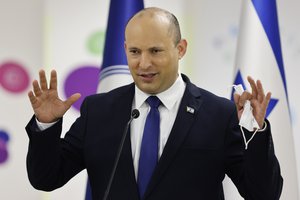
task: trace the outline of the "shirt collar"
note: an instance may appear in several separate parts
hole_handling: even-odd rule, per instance
[[[185,88],[186,85],[181,76],[182,75],[179,75],[176,80],[171,87],[164,91],[160,93],[156,94],[156,95],[167,109],[169,110],[172,109],[175,104],[179,99],[180,101],[182,96],[183,96]],[[151,94],[148,94],[142,91],[136,86],[135,87],[135,97],[134,99],[136,108],[139,109],[143,104],[150,95],[151,97]]]

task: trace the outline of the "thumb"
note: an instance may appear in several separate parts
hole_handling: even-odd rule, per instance
[[[80,93],[76,93],[71,96],[64,102],[66,107],[69,108],[81,97],[81,94]]]

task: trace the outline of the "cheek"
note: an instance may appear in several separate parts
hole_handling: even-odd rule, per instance
[[[131,57],[127,59],[127,62],[131,64],[131,65],[135,67],[139,64],[140,60],[140,56],[131,56]]]
[[[172,76],[173,74],[178,72],[178,64],[174,61],[176,60],[166,59],[162,65],[160,65],[165,67],[162,67],[162,69],[168,76]]]
[[[128,64],[130,71],[133,71],[137,69],[138,63],[136,60],[131,59],[131,60],[126,61],[128,62]]]

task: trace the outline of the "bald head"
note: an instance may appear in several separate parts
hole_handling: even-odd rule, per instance
[[[126,26],[126,30],[128,26],[129,25],[133,22],[139,19],[155,20],[159,20],[162,23],[166,24],[168,27],[167,26],[168,33],[173,39],[175,45],[179,44],[178,43],[181,39],[181,33],[179,23],[176,17],[171,13],[163,9],[155,7],[150,7],[142,10],[135,14],[128,22]],[[126,39],[126,34],[125,36],[125,41]]]

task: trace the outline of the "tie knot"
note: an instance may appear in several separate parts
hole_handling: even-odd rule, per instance
[[[156,96],[149,96],[146,101],[147,101],[148,105],[149,104],[151,108],[158,108],[161,103],[160,99]]]

